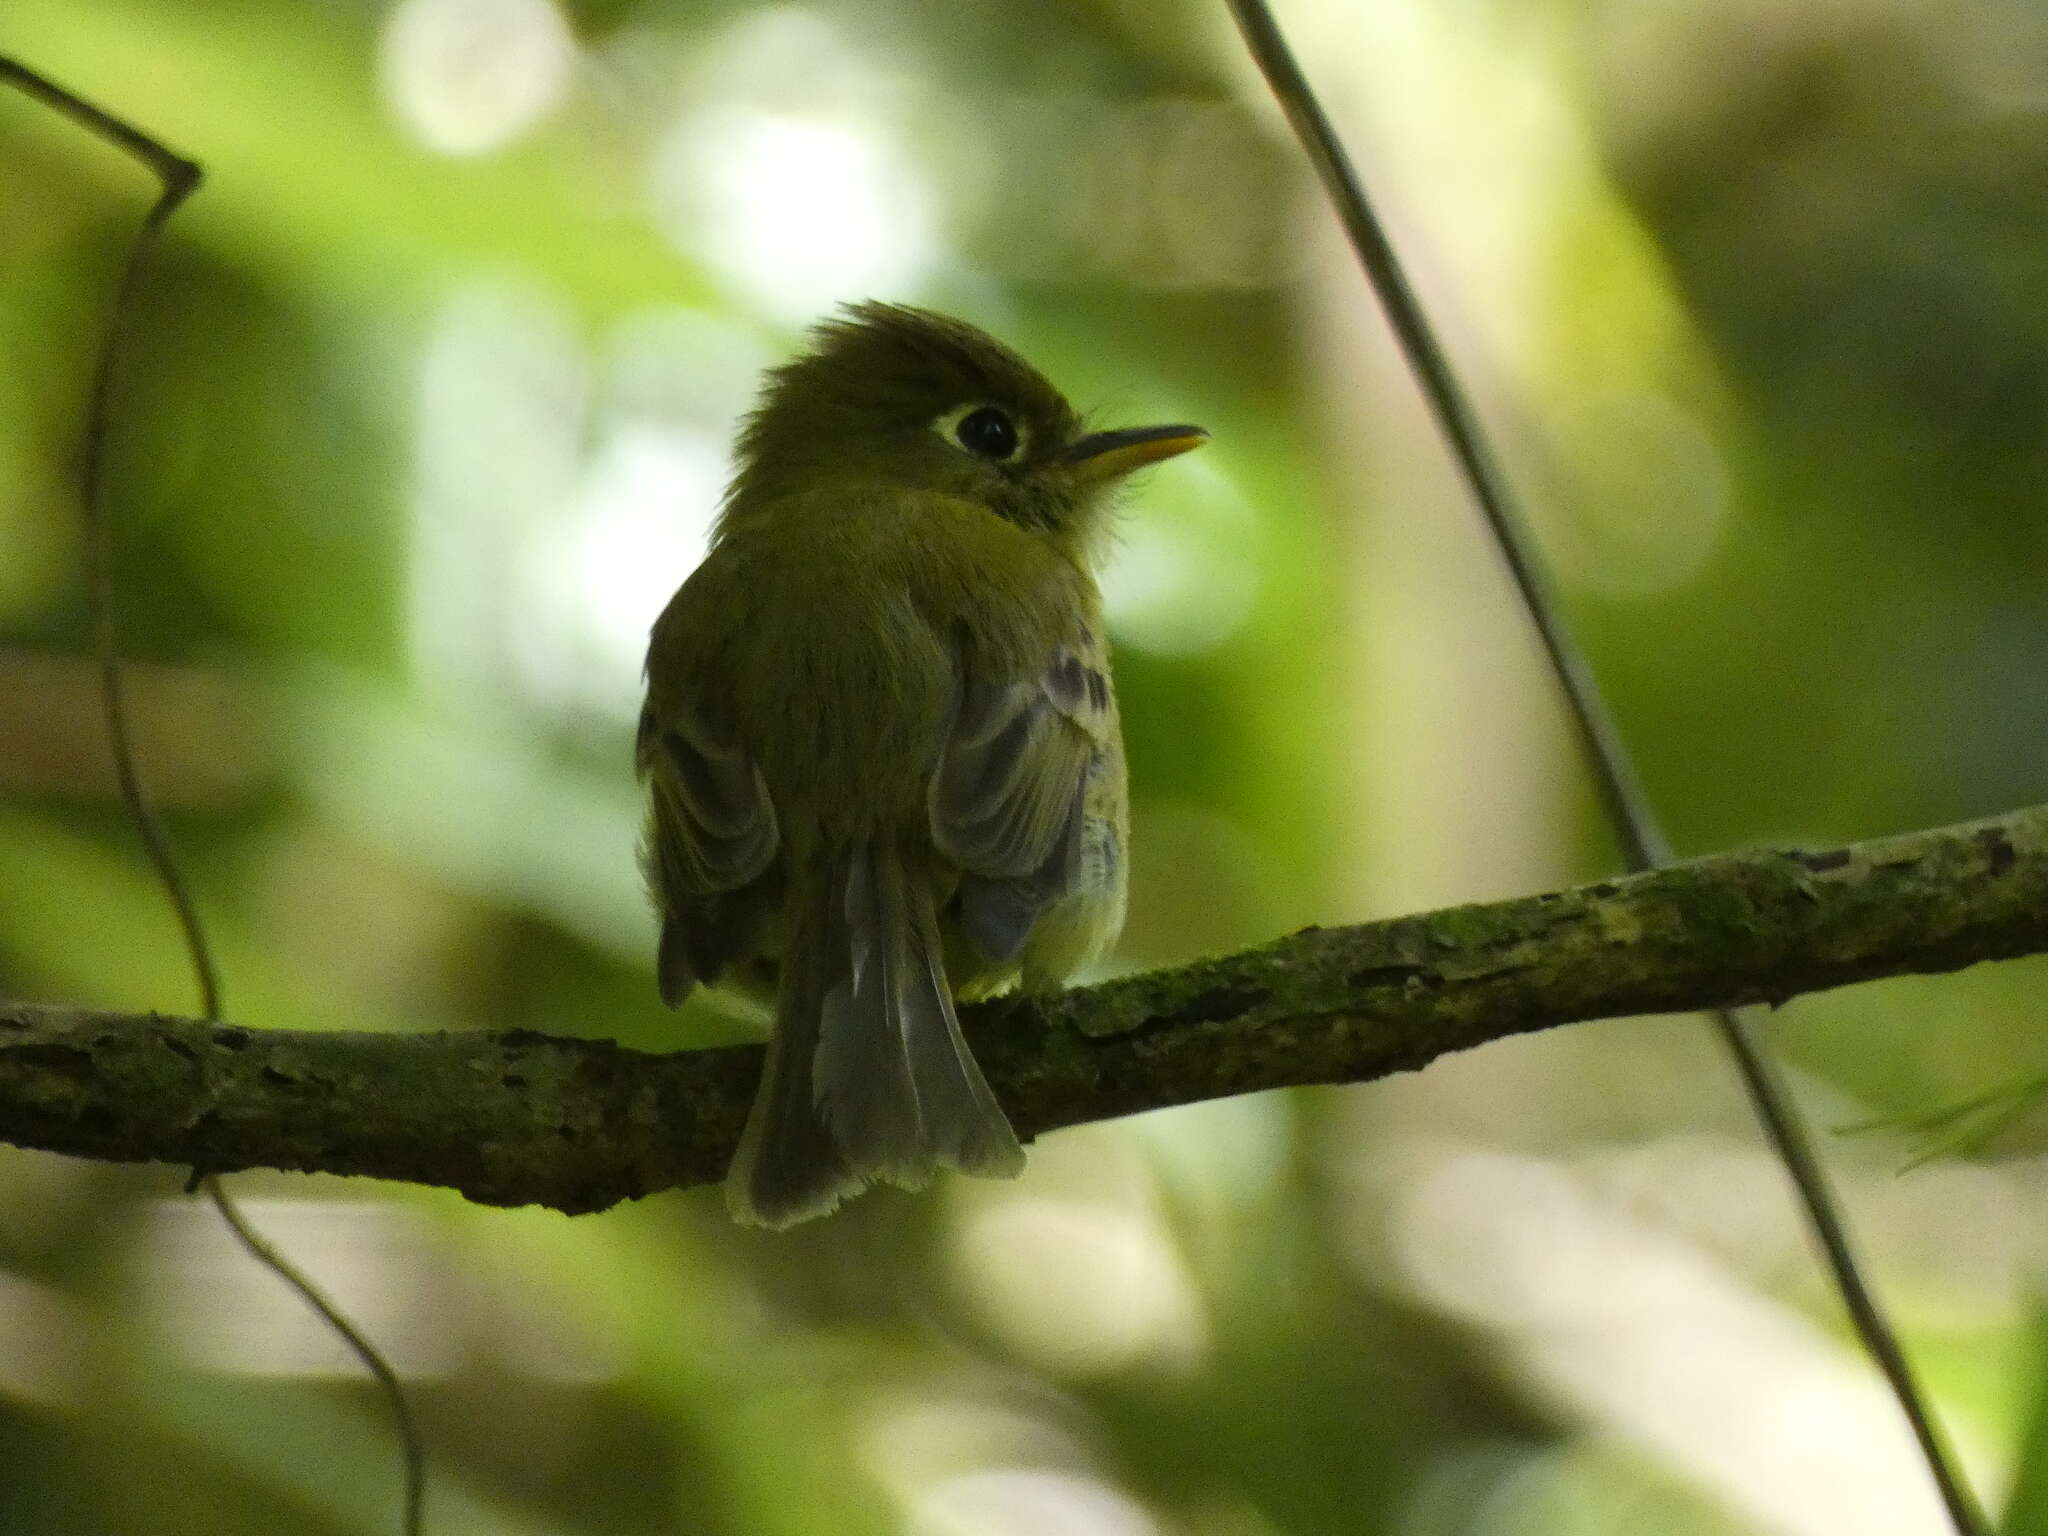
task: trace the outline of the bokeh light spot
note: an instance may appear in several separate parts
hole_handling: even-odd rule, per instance
[[[382,38],[380,73],[386,102],[410,134],[424,146],[447,155],[474,155],[500,148],[546,116],[560,102],[573,75],[576,45],[553,0],[402,0],[389,14]]]
[[[882,124],[852,115],[799,115],[729,104],[685,119],[656,154],[652,194],[656,220],[680,248],[694,252],[768,312],[793,321],[807,319],[838,301],[910,290],[935,257],[934,217],[928,187]]]
[[[937,1483],[917,1501],[907,1526],[914,1536],[1155,1536],[1160,1528],[1147,1511],[1124,1494],[1099,1481],[1068,1472],[1026,1468],[1003,1468],[966,1474]]]
[[[1723,456],[1700,422],[1666,395],[1633,389],[1584,397],[1564,412],[1554,438],[1563,505],[1546,521],[1545,536],[1562,570],[1574,581],[1619,597],[1650,597],[1676,588],[1695,576],[1714,551],[1730,513],[1731,481]]]
[[[1184,1364],[1207,1344],[1202,1304],[1172,1242],[1148,1210],[1026,1196],[994,1200],[975,1210],[959,1230],[955,1258],[963,1289],[986,1322],[1020,1355],[1054,1374],[1093,1376],[1143,1363]]]
[[[1173,465],[1174,485],[1137,495],[1117,517],[1114,545],[1100,577],[1106,616],[1116,638],[1158,655],[1185,656],[1207,651],[1225,642],[1247,618],[1258,590],[1259,570],[1254,541],[1256,515],[1234,484],[1213,464],[1192,456]]]

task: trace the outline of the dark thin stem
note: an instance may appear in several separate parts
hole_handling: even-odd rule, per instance
[[[159,177],[163,186],[128,250],[118,278],[89,392],[82,458],[80,503],[86,580],[92,613],[104,717],[121,797],[180,924],[196,976],[204,1016],[218,1019],[223,1007],[217,965],[195,901],[142,779],[133,743],[124,672],[119,651],[110,530],[104,506],[105,461],[120,340],[138,287],[141,271],[168,219],[201,183],[201,168],[8,60],[0,59],[0,77],[26,85],[37,96],[144,161]]]
[[[12,60],[0,56],[0,81],[7,81],[141,161],[158,177],[162,188],[130,246],[118,278],[90,389],[82,454],[80,506],[86,579],[92,611],[103,707],[119,791],[183,931],[196,976],[204,1015],[215,1019],[223,1011],[218,971],[198,909],[141,778],[133,746],[125,683],[119,651],[111,565],[111,536],[104,508],[105,461],[120,336],[131,309],[142,268],[167,220],[201,183],[199,166]]]
[[[160,190],[130,245],[117,280],[89,391],[80,474],[80,504],[86,581],[105,719],[120,795],[182,929],[206,1019],[217,1022],[224,1015],[219,971],[198,907],[141,775],[134,745],[116,615],[110,523],[104,505],[105,464],[117,370],[142,271],[168,220],[201,184],[201,168],[158,141],[12,59],[0,55],[0,78],[144,164],[160,181]],[[404,1536],[419,1536],[424,1494],[424,1452],[404,1389],[384,1357],[318,1288],[249,1227],[215,1176],[201,1179],[211,1200],[250,1254],[292,1286],[344,1341],[380,1384],[399,1426],[405,1465]]]
[[[1631,869],[1650,869],[1669,863],[1673,853],[1584,654],[1566,624],[1495,452],[1334,130],[1263,0],[1227,0],[1248,48],[1318,174],[1508,567],[1561,689],[1605,812]],[[1837,1200],[1783,1079],[1746,1020],[1732,1009],[1711,1014],[1735,1061],[1767,1137],[1783,1161],[1853,1325],[1901,1404],[1959,1536],[1989,1536],[1990,1525],[1963,1476],[1893,1330],[1865,1279]]]
[[[163,184],[162,202],[169,203],[155,223],[159,223],[195,190],[203,176],[200,167],[151,137],[12,59],[0,54],[0,79],[83,127],[146,166]],[[146,230],[136,243],[142,248],[148,245],[151,232]]]
[[[410,1536],[417,1536],[422,1529],[425,1476],[423,1443],[403,1385],[386,1359],[353,1322],[305,1273],[296,1267],[250,1225],[217,1176],[207,1175],[201,1181],[204,1191],[248,1253],[284,1280],[336,1333],[379,1384],[398,1422],[405,1467],[402,1529]]]

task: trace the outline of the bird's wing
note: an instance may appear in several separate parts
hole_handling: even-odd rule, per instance
[[[687,707],[657,712],[651,705],[642,710],[636,752],[639,770],[650,786],[649,825],[643,859],[663,916],[658,971],[663,999],[674,1007],[698,979],[711,980],[732,956],[720,935],[725,916],[735,916],[744,905],[718,899],[751,884],[767,872],[781,842],[775,810],[760,769],[736,741],[696,710]]]
[[[968,935],[991,961],[1006,961],[1017,955],[1040,912],[1072,888],[1080,875],[1085,803],[1090,770],[1115,735],[1114,701],[1099,647],[1092,639],[1057,650],[1036,676],[997,684],[975,677],[970,650],[956,645],[953,707],[946,739],[929,787],[930,822],[935,846],[965,871],[960,894],[961,923]]]

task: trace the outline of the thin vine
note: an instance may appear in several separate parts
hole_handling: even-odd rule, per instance
[[[199,188],[203,173],[197,163],[12,58],[0,54],[0,81],[12,85],[137,160],[156,176],[160,189],[129,246],[115,287],[90,386],[80,466],[80,512],[84,567],[104,715],[120,796],[182,930],[206,1021],[223,1019],[221,976],[195,899],[143,780],[134,743],[119,639],[112,569],[112,533],[104,499],[105,465],[117,372],[141,274],[170,217]],[[397,1422],[404,1463],[403,1536],[419,1536],[424,1524],[424,1445],[402,1384],[386,1358],[320,1287],[255,1231],[215,1174],[196,1169],[192,1185],[203,1190],[246,1251],[287,1283],[336,1334],[375,1378]]]
[[[1674,854],[1590,666],[1563,616],[1500,460],[1396,253],[1351,161],[1264,0],[1226,0],[1251,55],[1312,163],[1510,572],[1557,681],[1606,816],[1632,870],[1647,870],[1670,864]],[[1970,1488],[1891,1324],[1862,1269],[1846,1219],[1814,1147],[1813,1138],[1776,1064],[1743,1014],[1723,1008],[1709,1014],[1736,1066],[1760,1123],[1786,1169],[1858,1337],[1881,1371],[1910,1425],[1958,1536],[1990,1536],[1991,1525]]]

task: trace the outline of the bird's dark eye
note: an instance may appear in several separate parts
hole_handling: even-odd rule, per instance
[[[977,457],[993,462],[1005,462],[1015,454],[1019,441],[1017,428],[1008,415],[996,407],[984,406],[972,411],[960,419],[954,430],[956,439],[962,448]]]

